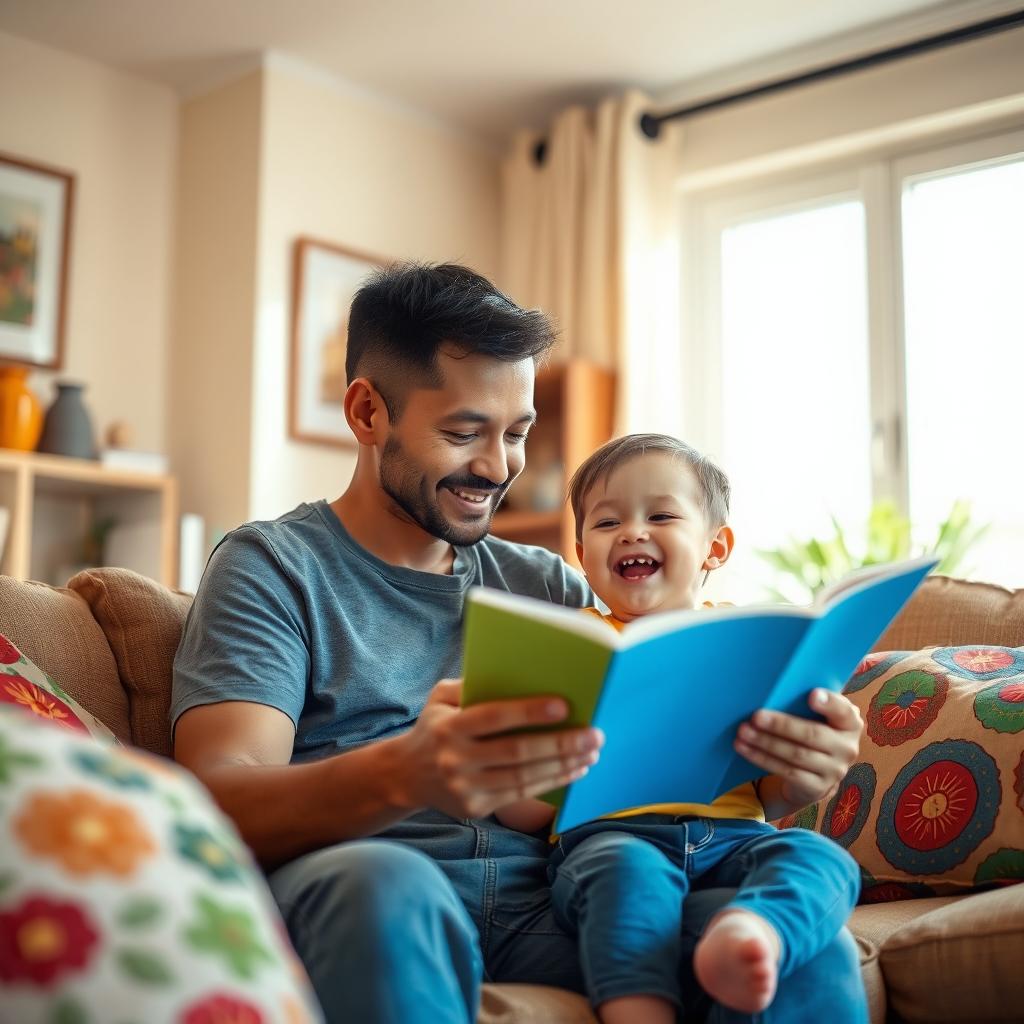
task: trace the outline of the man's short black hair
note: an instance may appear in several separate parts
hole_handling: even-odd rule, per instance
[[[448,264],[399,263],[376,271],[354,296],[349,316],[346,365],[348,383],[361,376],[368,378],[381,393],[393,422],[400,416],[407,392],[412,388],[436,388],[443,384],[436,357],[440,347],[447,342],[464,351],[513,362],[531,358],[537,362],[556,340],[550,319],[538,310],[523,310],[482,276],[462,265]]]

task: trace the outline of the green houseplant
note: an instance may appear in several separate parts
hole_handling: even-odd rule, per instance
[[[876,502],[869,513],[862,548],[855,551],[847,533],[833,514],[831,518],[834,534],[829,537],[802,540],[792,539],[776,550],[758,550],[758,554],[776,569],[785,581],[785,590],[774,587],[767,588],[773,599],[785,602],[812,599],[820,590],[858,568],[930,553],[940,558],[936,572],[952,575],[961,565],[965,554],[989,527],[972,523],[969,502],[963,499],[955,501],[949,514],[939,526],[933,542],[914,550],[909,519],[901,514],[894,503],[888,500]]]

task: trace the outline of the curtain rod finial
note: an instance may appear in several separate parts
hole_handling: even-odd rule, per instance
[[[640,116],[639,126],[642,133],[648,138],[653,140],[658,138],[660,131],[660,123],[659,119],[649,113],[645,113]]]

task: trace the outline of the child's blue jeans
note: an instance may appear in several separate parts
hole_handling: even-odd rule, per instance
[[[723,909],[745,909],[759,914],[775,928],[782,942],[779,976],[783,979],[816,956],[838,935],[853,909],[860,889],[859,869],[847,851],[821,835],[799,828],[780,831],[760,821],[646,814],[626,819],[601,820],[574,829],[560,837],[549,866],[553,906],[558,924],[577,937],[587,994],[595,1006],[615,997],[640,994],[661,996],[681,1007],[680,965],[683,954],[683,903],[694,890],[727,887],[737,890]]]

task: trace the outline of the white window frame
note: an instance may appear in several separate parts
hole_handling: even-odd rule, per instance
[[[769,216],[819,205],[828,200],[859,198],[864,205],[866,239],[872,487],[872,501],[888,497],[906,514],[909,505],[906,370],[903,302],[901,212],[903,188],[911,182],[949,175],[954,168],[966,171],[1015,159],[1024,151],[1024,129],[1003,127],[996,133],[946,142],[915,140],[874,153],[867,152],[836,162],[804,165],[768,175],[747,177],[724,186],[680,190],[681,261],[681,323],[684,376],[681,393],[685,396],[683,423],[686,436],[714,455],[722,450],[721,404],[723,381],[720,306],[721,235],[724,229],[753,215]]]

